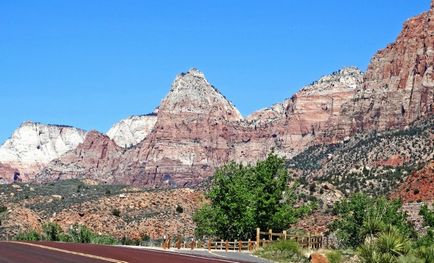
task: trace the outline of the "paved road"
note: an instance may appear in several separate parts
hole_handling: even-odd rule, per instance
[[[118,260],[109,262],[145,263],[149,262],[156,263],[182,263],[186,262],[197,263],[205,262],[216,263],[225,263],[244,262],[239,260],[219,259],[196,255],[188,255],[176,253],[172,253],[163,251],[158,251],[143,249],[137,249],[125,247],[109,246],[89,244],[61,243],[47,242],[37,242],[36,244],[59,249],[103,257],[107,259]]]
[[[101,260],[94,258],[82,256],[74,254],[68,254],[58,251],[45,249],[40,247],[32,246],[25,244],[14,243],[8,242],[0,242],[0,262],[3,263],[56,263],[60,262],[69,263],[81,262],[84,263],[105,263],[108,261]]]

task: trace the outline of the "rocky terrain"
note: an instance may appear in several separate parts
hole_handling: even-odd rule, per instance
[[[414,172],[392,193],[391,197],[400,199],[404,202],[432,202],[434,199],[434,159],[426,164],[423,168]]]
[[[49,125],[32,122],[24,122],[12,135],[10,139],[3,143],[0,148],[0,181],[11,183],[14,179],[14,173],[19,171],[21,180],[27,181],[32,180],[37,172],[38,172],[51,161],[59,157],[63,154],[77,147],[84,139],[86,132],[83,130],[68,126],[58,125]]]
[[[336,144],[318,145],[313,146],[288,161],[288,165],[294,173],[306,186],[316,182],[328,182],[335,186],[344,193],[348,194],[358,191],[363,191],[374,194],[387,194],[405,180],[410,173],[422,167],[434,159],[434,117],[418,122],[404,130],[397,130],[378,133],[360,134]]]
[[[151,113],[151,114],[136,116],[131,116],[126,119],[124,119],[113,125],[113,127],[107,132],[107,136],[111,139],[114,140],[117,145],[126,148],[131,147],[137,144],[146,138],[151,131],[154,127],[157,120],[156,113]]]
[[[204,202],[203,193],[190,189],[179,189],[163,191],[146,191],[140,188],[113,185],[107,186],[97,185],[91,181],[66,180],[61,182],[42,185],[22,184],[0,185],[0,239],[14,236],[20,231],[31,229],[40,230],[43,223],[48,222],[56,222],[65,230],[75,223],[86,225],[97,233],[112,235],[120,239],[124,236],[134,239],[142,239],[146,236],[155,239],[160,239],[165,235],[173,236],[179,234],[186,237],[193,236],[194,227],[191,216],[194,210]]]
[[[83,140],[84,132],[80,133],[79,139],[70,134],[71,142],[57,142],[56,136],[48,136],[50,142],[44,144],[56,146],[54,151],[39,153],[38,143],[28,142],[26,138],[39,138],[40,134],[19,137],[20,127],[10,140],[24,147],[18,154],[1,154],[10,157],[1,159],[2,182],[10,182],[16,171],[21,172],[23,181],[46,182],[75,178],[83,179],[88,178],[104,184],[123,184],[157,188],[189,187],[199,185],[212,176],[215,168],[233,160],[245,163],[251,163],[263,158],[272,150],[289,159],[288,163],[305,183],[310,184],[312,180],[331,183],[344,193],[362,189],[374,192],[384,193],[389,191],[408,174],[432,159],[432,123],[434,82],[432,73],[434,62],[434,6],[430,11],[408,20],[396,41],[380,51],[373,57],[366,73],[354,68],[343,68],[305,87],[288,99],[243,118],[235,106],[207,81],[203,73],[194,68],[176,77],[168,94],[162,101],[156,112],[150,115],[131,117],[114,125],[107,136],[95,131],[89,132]],[[14,149],[9,140],[1,148]],[[63,133],[67,131],[67,127],[59,128]],[[38,160],[32,161],[27,155]]]

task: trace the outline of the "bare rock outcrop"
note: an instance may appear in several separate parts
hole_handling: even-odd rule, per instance
[[[137,144],[146,138],[151,131],[154,127],[157,120],[156,112],[151,114],[135,116],[131,116],[126,119],[120,121],[112,126],[112,128],[107,132],[107,136],[113,140],[118,145],[125,148],[131,147]]]
[[[119,183],[119,179],[116,176],[115,170],[116,170],[118,158],[123,154],[124,149],[120,147],[112,140],[107,136],[96,131],[89,131],[86,135],[83,143],[79,144],[75,149],[68,152],[57,159],[49,163],[36,177],[36,182],[47,182],[75,178],[85,178],[94,179],[101,183]]]
[[[32,122],[24,122],[3,145],[0,146],[0,177],[9,182],[13,181],[14,172],[19,172],[22,179],[27,180],[33,179],[35,174],[40,171],[43,167],[51,161],[59,157],[68,151],[76,148],[78,144],[82,142],[86,132],[83,130],[68,126],[58,125],[49,125]]]

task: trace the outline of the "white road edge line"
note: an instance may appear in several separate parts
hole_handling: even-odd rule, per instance
[[[8,241],[4,243],[12,243],[25,245],[37,247],[45,249],[50,250],[61,252],[74,255],[77,255],[90,258],[97,259],[109,262],[116,263],[129,263],[126,261],[118,260],[110,258],[89,254],[78,252],[71,251],[42,245],[32,243],[13,241]]]

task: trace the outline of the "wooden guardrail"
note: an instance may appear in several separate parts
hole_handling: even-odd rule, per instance
[[[248,241],[236,240],[232,241],[226,240],[208,240],[198,241],[193,239],[190,241],[185,241],[180,235],[173,240],[169,237],[163,241],[162,246],[165,249],[174,248],[181,249],[181,248],[193,250],[199,248],[211,250],[238,251],[252,251],[268,245],[277,240],[293,240],[299,243],[301,247],[315,250],[317,249],[329,247],[329,240],[328,236],[318,235],[300,235],[288,234],[285,230],[281,233],[274,233],[271,229],[265,232],[260,231],[257,227],[256,236],[256,240],[246,240]]]
[[[256,236],[256,241],[258,245],[257,248],[259,248],[260,241],[261,241],[261,237],[266,236],[270,243],[276,239],[285,240],[289,239],[297,242],[304,248],[314,249],[312,250],[323,248],[329,248],[329,236],[317,235],[319,234],[313,235],[312,234],[302,235],[288,234],[286,230],[281,233],[273,233],[271,228],[267,232],[263,232],[257,227]],[[262,239],[264,242],[265,238]]]

